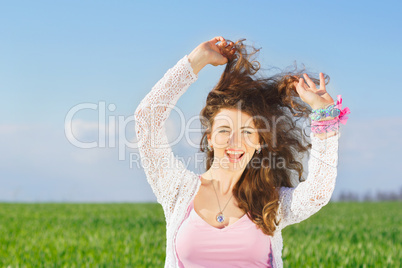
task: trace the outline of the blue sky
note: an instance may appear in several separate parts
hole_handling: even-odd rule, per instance
[[[348,124],[341,129],[338,175],[334,198],[342,191],[352,191],[361,194],[367,191],[398,191],[402,186],[402,171],[399,158],[402,142],[400,136],[402,129],[402,87],[396,80],[401,76],[402,48],[400,9],[402,5],[399,1],[303,1],[192,1],[18,1],[0,1],[0,90],[2,102],[0,106],[0,201],[82,201],[89,202],[156,201],[142,170],[130,165],[129,157],[137,151],[129,148],[120,149],[109,142],[122,135],[134,142],[134,124],[130,119],[139,102],[168,69],[200,43],[218,35],[233,40],[246,38],[248,43],[262,48],[258,56],[263,68],[275,67],[284,68],[294,63],[303,64],[312,72],[325,72],[332,78],[327,90],[333,98],[341,93],[344,104],[352,110]],[[218,80],[224,68],[209,66],[200,72],[199,79],[179,101],[178,106],[188,119],[198,114],[208,92]],[[106,118],[100,127],[114,130],[115,134],[105,134],[105,148],[82,149],[72,145],[65,133],[65,119],[69,112],[80,104],[98,108],[81,110],[74,115],[74,135],[83,142],[99,142],[99,113],[103,104],[107,109],[102,113]],[[183,141],[173,147],[177,155],[187,157],[194,155],[198,150]],[[171,140],[179,134],[171,119],[167,126]],[[118,122],[119,118],[127,123],[113,126],[112,121]]]

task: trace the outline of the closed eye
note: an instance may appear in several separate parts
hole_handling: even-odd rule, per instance
[[[244,129],[243,133],[249,135],[253,134],[253,132],[245,130]],[[227,130],[223,129],[224,130],[219,130],[219,133],[228,133],[231,131]]]

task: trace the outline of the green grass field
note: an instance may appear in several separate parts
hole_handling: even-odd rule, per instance
[[[159,204],[20,204],[0,203],[0,267],[163,267],[165,255],[165,226],[163,212]],[[285,267],[402,267],[402,202],[381,202],[379,203],[330,203],[317,213],[304,222],[283,229],[284,244],[283,257]]]

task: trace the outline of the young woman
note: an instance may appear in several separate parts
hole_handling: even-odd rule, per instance
[[[310,78],[307,74],[293,73],[283,73],[269,78],[257,77],[259,63],[250,59],[256,51],[248,53],[241,40],[234,44],[220,36],[201,44],[169,70],[142,101],[135,113],[137,135],[141,157],[147,178],[165,214],[167,243],[165,267],[282,267],[282,241],[281,230],[287,226],[305,220],[328,203],[333,192],[337,173],[339,122],[345,123],[348,109],[341,110],[340,95],[337,105],[325,90],[326,78],[321,72],[319,80]],[[226,64],[226,68],[219,82],[207,97],[206,105],[201,112],[201,123],[205,127],[201,142],[201,151],[206,151],[206,172],[200,175],[193,173],[174,157],[165,134],[164,124],[177,100],[198,77],[199,71],[208,64],[216,66]],[[311,144],[304,139],[305,132],[297,121],[311,117]],[[307,179],[302,181],[303,166],[300,159],[311,147]],[[297,174],[301,182],[294,188],[291,182],[292,174]]]

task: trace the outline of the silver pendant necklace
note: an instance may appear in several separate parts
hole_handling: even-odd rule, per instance
[[[220,205],[218,196],[216,190],[214,186],[213,181],[211,181],[212,184],[217,198],[220,211],[219,212],[216,216],[216,218],[217,222],[222,223],[224,222],[225,218],[223,212],[226,207],[230,201],[233,196],[233,193],[232,195],[223,209],[222,210]]]

